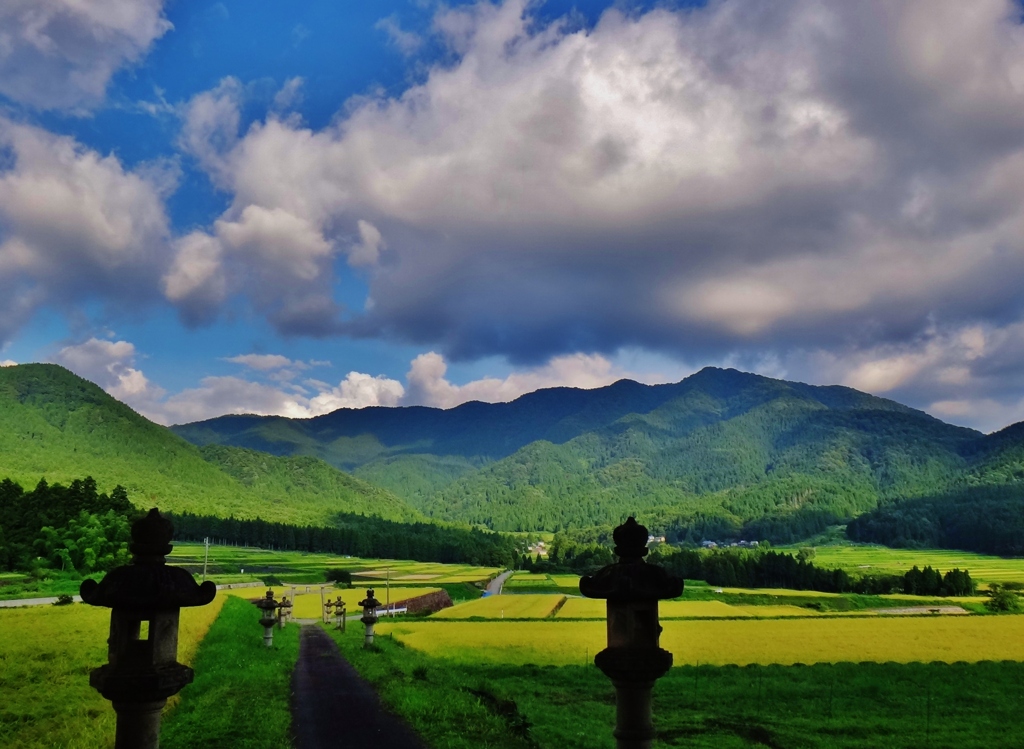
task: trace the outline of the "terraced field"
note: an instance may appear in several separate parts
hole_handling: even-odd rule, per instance
[[[818,546],[813,561],[815,566],[841,568],[853,573],[894,573],[903,574],[915,565],[919,567],[931,566],[944,572],[956,568],[969,570],[973,580],[984,583],[1015,581],[1024,582],[1024,559],[1009,559],[955,550],[917,550],[870,546]]]
[[[437,612],[431,617],[438,619],[467,619],[475,617],[490,619],[528,619],[549,617],[566,599],[562,595],[542,595],[520,594],[518,595],[502,595],[486,597]]]

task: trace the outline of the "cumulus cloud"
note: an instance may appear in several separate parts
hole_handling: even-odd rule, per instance
[[[140,60],[155,41],[173,27],[162,15],[163,0],[105,0],[101,3],[70,0],[5,0],[0,6],[0,93],[17,102],[44,109],[91,107],[102,101],[110,78],[117,70]]]
[[[11,360],[0,360],[0,367],[6,367],[17,366],[18,362]]]
[[[292,259],[293,291],[316,282],[322,304],[339,243],[358,235],[347,262],[372,269],[366,310],[333,329],[436,346],[456,359],[496,354],[532,364],[566,352],[638,346],[715,357],[740,347],[834,346],[854,338],[895,342],[919,335],[936,313],[955,321],[1017,319],[1017,288],[1024,273],[1024,195],[1024,36],[1011,0],[828,3],[809,0],[767,6],[754,0],[731,0],[684,12],[659,9],[634,16],[609,9],[592,30],[536,23],[525,0],[441,10],[434,27],[457,56],[396,98],[357,98],[333,124],[318,130],[273,117],[217,144],[219,178],[235,197],[224,224],[248,224],[247,211],[294,221],[296,246],[274,241],[275,251]],[[246,250],[244,264],[263,269],[281,259],[267,248]],[[388,261],[373,263],[387,236]]]
[[[140,305],[148,302],[157,283],[169,232],[162,196],[168,188],[167,168],[125,169],[115,155],[104,156],[68,138],[0,117],[0,342],[9,338],[44,302],[67,308],[83,299],[100,298],[112,305]]]
[[[53,357],[53,361],[66,367],[80,376],[97,384],[115,398],[132,406],[144,414],[155,406],[166,393],[162,388],[151,383],[141,370],[136,367],[136,350],[133,344],[124,340],[116,341],[100,339],[93,337],[81,343],[64,347]]]
[[[576,354],[554,358],[544,365],[514,372],[504,378],[486,377],[460,385],[453,384],[446,379],[447,364],[443,356],[435,352],[429,352],[415,358],[407,375],[408,390],[401,402],[406,405],[424,405],[442,408],[450,408],[469,401],[506,402],[542,388],[561,386],[589,389],[605,386],[624,378],[647,380],[645,376],[626,372],[601,355]]]

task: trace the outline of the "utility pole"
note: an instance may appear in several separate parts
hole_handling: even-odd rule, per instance
[[[205,582],[206,580],[207,570],[209,551],[209,537],[205,537],[204,540],[205,551],[203,572],[202,581]]]
[[[390,612],[390,564],[386,569],[386,606],[392,617],[393,617],[393,612]]]

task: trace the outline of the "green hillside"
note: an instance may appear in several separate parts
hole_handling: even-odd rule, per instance
[[[0,368],[0,475],[30,488],[43,478],[52,484],[92,476],[104,492],[121,483],[137,507],[157,506],[166,511],[266,519],[294,523],[327,523],[338,512],[373,513],[392,519],[417,519],[418,514],[393,495],[346,475],[318,461],[274,459],[232,450],[211,450],[208,461],[200,450],[163,427],[152,423],[89,382],[54,364],[30,364]]]
[[[470,403],[448,411],[420,408],[342,410],[308,421],[248,416],[222,418],[173,428],[196,442],[244,445],[283,454],[314,454],[394,492],[432,518],[482,524],[498,530],[553,530],[616,522],[629,513],[643,513],[649,525],[678,538],[723,538],[743,535],[793,541],[897,499],[940,495],[967,483],[1004,486],[1024,456],[1024,433],[986,436],[972,430],[948,425],[922,412],[845,387],[820,387],[710,367],[674,385],[646,386],[626,381],[591,391],[560,388],[535,392],[505,404]]]

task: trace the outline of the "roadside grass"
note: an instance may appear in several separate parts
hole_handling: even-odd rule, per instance
[[[293,624],[274,632],[274,646],[268,649],[263,644],[258,610],[251,604],[237,597],[226,597],[222,611],[199,647],[194,663],[196,674],[194,682],[182,692],[180,703],[164,717],[161,734],[161,748],[168,749],[203,747],[207,749],[259,749],[291,746],[290,683],[292,671],[298,656],[298,626]]]
[[[52,747],[72,749],[113,745],[115,715],[110,703],[89,686],[89,672],[106,662],[110,609],[80,604],[68,606],[40,606],[28,608],[0,609],[0,744],[21,749]],[[219,596],[209,606],[182,609],[179,633],[179,661],[190,664],[202,639],[223,605],[224,598]]]
[[[816,618],[663,620],[662,647],[674,653],[675,665],[725,665],[860,662],[971,662],[1006,659],[1024,661],[1024,615],[994,616],[820,617]],[[531,621],[459,621],[431,619],[427,620],[380,622],[377,630],[400,641],[410,648],[460,664],[575,665],[586,663],[605,645],[606,627],[604,621],[573,621],[554,619]]]
[[[363,649],[363,628],[350,626],[344,633],[334,629],[329,630],[344,656],[376,690],[387,708],[404,719],[430,746],[439,749],[536,749],[514,702],[494,690],[489,680],[458,668],[450,668],[447,662],[405,648],[398,642],[378,636],[372,649]]]

